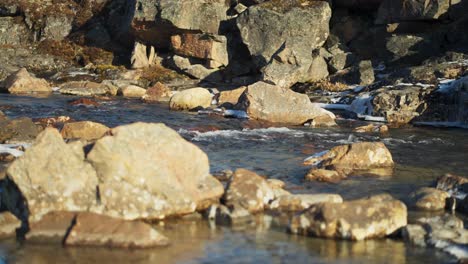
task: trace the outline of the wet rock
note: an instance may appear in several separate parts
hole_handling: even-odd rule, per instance
[[[270,201],[274,199],[274,192],[273,190],[264,178],[251,171],[244,169],[237,169],[234,174],[230,179],[226,188],[226,192],[223,198],[224,202],[228,207],[233,206],[243,208],[252,213],[263,211],[266,205],[268,205]]]
[[[171,36],[172,47],[175,53],[182,56],[191,57],[202,59],[209,61],[214,61],[220,66],[227,66],[229,63],[229,59],[227,47],[227,37],[217,35],[199,34],[185,33],[183,34]]]
[[[156,102],[167,100],[171,97],[172,93],[172,91],[165,85],[160,82],[157,82],[156,84],[146,90],[146,93],[142,96],[142,100],[147,103]]]
[[[189,110],[194,109],[198,107],[206,108],[210,106],[212,101],[213,96],[207,89],[201,88],[191,88],[175,94],[171,98],[169,103],[170,109],[175,110]]]
[[[298,194],[296,195],[286,195],[280,196],[271,202],[268,206],[269,209],[272,210],[283,212],[297,211],[301,211],[308,208],[312,205],[320,203],[342,203],[343,201],[340,195],[334,194]]]
[[[369,124],[370,125],[362,126],[361,126],[354,128],[354,132],[361,133],[388,133],[389,128],[388,127],[387,125],[383,125]]]
[[[44,215],[40,221],[32,223],[30,226],[30,229],[26,235],[27,242],[36,243],[55,243],[62,244],[64,241],[70,229],[74,223],[77,213],[73,212],[61,211],[54,211],[48,213]]]
[[[218,105],[225,105],[229,104],[229,106],[232,106],[236,104],[241,96],[245,91],[248,88],[246,87],[241,87],[236,89],[227,91],[221,91],[219,94],[218,101]]]
[[[206,217],[210,220],[215,221],[216,224],[225,225],[231,225],[242,224],[248,222],[252,220],[252,214],[248,213],[250,212],[244,208],[238,206],[234,206],[230,208],[224,205],[215,204],[209,207],[206,211]]]
[[[337,125],[335,121],[335,117],[330,115],[323,115],[315,118],[310,122],[310,126],[314,128],[319,127],[332,127]]]
[[[149,47],[150,52],[148,53],[147,51],[148,47],[142,43],[136,42],[130,59],[132,68],[133,69],[147,68],[154,63],[155,57],[156,55],[154,47]]]
[[[2,239],[16,236],[16,229],[18,229],[21,225],[21,221],[17,219],[14,215],[8,212],[2,212],[4,213],[0,213],[0,239]]]
[[[99,187],[100,199],[102,205],[94,210],[103,214],[128,220],[139,219],[160,219],[170,216],[188,214],[198,209],[203,209],[216,202],[223,193],[223,185],[209,174],[209,164],[207,155],[197,147],[183,139],[178,133],[162,124],[136,123],[111,129],[111,136],[107,136],[97,141],[88,155],[88,159],[96,170],[100,182]]]
[[[328,151],[322,152],[308,158],[304,162],[305,165],[311,165],[315,167],[308,173],[313,175],[314,171],[318,169],[333,170],[340,174],[349,175],[354,173],[363,172],[371,174],[384,175],[391,174],[394,164],[391,154],[384,144],[380,142],[361,142],[347,145],[343,145],[335,147]],[[324,174],[326,178],[336,178],[336,175],[332,173],[320,171],[320,174]]]
[[[250,6],[247,10],[238,16],[236,22],[240,32],[242,40],[249,50],[257,67],[264,73],[264,80],[286,88],[299,81],[305,81],[308,77],[308,71],[313,61],[312,51],[323,46],[329,34],[329,22],[331,15],[331,10],[329,4],[323,1],[298,1],[294,0],[279,4],[275,2],[267,2],[257,5]]]
[[[29,210],[29,219],[30,223],[40,220],[43,215],[51,211],[87,211],[96,200],[96,187],[98,183],[95,171],[92,166],[85,161],[83,149],[75,148],[68,146],[63,140],[59,132],[55,129],[51,128],[47,128],[38,136],[32,146],[27,150],[23,156],[15,160],[12,165],[8,168],[7,173],[8,177],[13,180],[24,198]]]
[[[140,98],[146,94],[146,89],[143,88],[138,86],[132,85],[128,85],[126,86],[125,86],[119,90],[119,94],[120,94],[125,97],[136,98]]]
[[[303,212],[293,218],[290,225],[290,229],[293,233],[306,234],[320,237],[356,240],[361,240],[373,238],[379,238],[388,236],[407,224],[407,210],[404,204],[388,195],[379,195],[364,199],[354,200],[341,203],[324,203],[313,205]]]
[[[66,123],[61,131],[61,134],[64,139],[75,139],[94,140],[98,139],[102,137],[109,131],[108,127],[102,124],[94,122],[88,121],[81,121],[79,122],[74,122]]]
[[[37,135],[41,132],[41,128],[34,123],[31,118],[19,118],[17,119],[6,120],[0,121],[0,143],[4,143],[9,142],[7,143],[24,142],[30,142],[35,139]]]
[[[258,82],[249,86],[239,100],[238,108],[247,112],[248,116],[254,119],[277,123],[285,123],[298,125],[322,116],[327,115],[334,119],[334,116],[332,113],[321,108],[318,105],[311,103],[307,95],[294,92],[288,89],[284,89],[279,87],[262,82]]]
[[[463,187],[461,186],[465,186],[468,182],[468,178],[451,174],[446,174],[446,175],[439,177],[436,182],[435,186],[437,189],[445,191],[455,196],[464,196],[467,194],[463,192]]]
[[[306,174],[305,179],[309,181],[316,181],[333,183],[337,183],[346,178],[346,175],[345,175],[334,170],[318,169],[312,169]]]
[[[11,75],[4,81],[5,90],[12,94],[38,93],[51,93],[52,89],[46,80],[33,77],[25,68],[23,68]]]
[[[292,194],[284,189],[284,188],[286,184],[282,181],[277,179],[266,179],[267,183],[273,191],[274,195],[274,197],[277,197],[290,195]]]
[[[101,215],[90,213],[80,213],[76,218],[76,223],[71,229],[69,234],[65,241],[65,245],[70,246],[103,246],[115,248],[148,248],[168,245],[169,240],[150,226],[150,225],[140,221],[128,221]]]
[[[449,193],[433,188],[421,188],[409,196],[412,198],[412,205],[417,208],[421,210],[434,211],[440,210],[444,210],[446,206],[446,199],[450,197]]]
[[[102,83],[98,83],[87,81],[71,81],[73,82],[68,82],[61,85],[59,92],[62,94],[74,95],[85,96],[108,95],[117,95],[117,87],[110,85]]]

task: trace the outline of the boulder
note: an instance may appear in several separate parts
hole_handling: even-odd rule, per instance
[[[225,204],[229,207],[238,207],[246,209],[248,212],[253,213],[263,211],[266,205],[268,205],[270,201],[274,199],[274,191],[264,178],[251,171],[244,169],[237,169],[234,174],[230,179],[226,188],[226,192],[223,198]]]
[[[337,183],[344,179],[346,179],[346,175],[345,175],[334,170],[318,169],[312,169],[306,174],[305,179],[309,181],[316,181],[332,183]]]
[[[305,1],[294,0],[286,2],[270,1],[251,6],[237,17],[236,23],[241,35],[242,40],[249,50],[257,67],[264,73],[264,80],[286,88],[299,81],[306,81],[308,77],[308,71],[313,61],[312,51],[321,47],[325,42],[329,33],[329,22],[331,15],[331,9],[327,1]]]
[[[4,143],[9,142],[7,143],[24,142],[32,142],[41,131],[41,128],[34,123],[32,119],[23,117],[23,118],[14,119],[8,120],[0,120],[0,143]]]
[[[231,90],[225,91],[221,91],[219,94],[218,101],[218,105],[223,105],[228,104],[233,105],[237,104],[238,101],[241,96],[245,91],[248,88],[246,87],[241,87]]]
[[[118,88],[112,85],[105,83],[99,83],[87,81],[74,81],[70,82],[67,82],[61,85],[59,91],[62,94],[74,95],[83,96],[110,95],[116,95]]]
[[[67,145],[63,140],[60,134],[56,129],[50,128],[46,128],[36,139],[32,146],[26,150],[25,154],[13,162],[7,171],[7,175],[16,185],[24,198],[29,210],[29,221],[30,223],[40,220],[42,216],[51,211],[87,211],[96,201],[96,188],[98,184],[96,173],[92,166],[85,161],[83,147],[79,148]]]
[[[308,71],[307,81],[310,82],[316,82],[324,79],[329,76],[329,72],[327,67],[327,63],[325,60],[322,56],[314,56],[312,62]]]
[[[290,229],[293,233],[306,234],[319,237],[355,240],[361,240],[373,238],[381,238],[393,234],[394,232],[407,225],[407,210],[405,205],[400,201],[396,200],[389,195],[377,195],[369,198],[343,202],[344,203],[330,203],[330,202],[313,205],[298,215],[294,216],[290,224]]]
[[[74,122],[66,123],[61,130],[61,134],[63,138],[68,139],[75,139],[94,140],[98,139],[102,137],[109,131],[108,127],[102,124],[94,122],[88,121],[82,121],[78,122]]]
[[[148,103],[169,100],[172,94],[172,91],[165,85],[160,82],[157,82],[156,84],[146,90],[146,93],[142,96],[142,100]]]
[[[467,190],[468,182],[468,178],[451,174],[446,174],[446,175],[439,177],[436,182],[435,187],[436,188],[443,191],[447,192],[454,196],[458,197],[463,198],[468,194]]]
[[[4,81],[5,90],[12,94],[38,93],[51,93],[52,89],[48,82],[44,79],[35,78],[34,76],[30,75],[28,71],[24,68],[11,75]]]
[[[332,148],[331,150],[322,152],[308,158],[304,162],[305,165],[310,165],[314,166],[309,174],[318,169],[332,170],[344,175],[348,175],[361,172],[361,173],[365,173],[381,175],[386,175],[391,174],[394,164],[391,153],[382,142],[361,142],[346,145],[342,145]]]
[[[388,127],[387,125],[383,125],[369,124],[370,125],[361,126],[354,128],[354,132],[361,133],[388,133],[389,128]]]
[[[403,21],[432,20],[436,20],[443,17],[453,5],[455,6],[461,1],[439,0],[430,0],[426,1],[410,0],[384,0],[379,9],[376,21],[377,24],[386,24]]]
[[[133,49],[130,61],[133,70],[134,69],[147,68],[153,64],[155,59],[156,55],[154,47],[150,47],[148,48],[147,46],[141,43],[137,42],[135,42],[134,49]],[[147,50],[149,49],[149,53]]]
[[[148,224],[141,221],[128,221],[92,213],[80,213],[76,218],[76,222],[71,229],[65,241],[65,246],[102,246],[114,248],[149,248],[159,246],[166,246],[169,242],[167,238],[154,229]]]
[[[0,239],[3,239],[16,236],[16,229],[20,228],[21,224],[21,221],[17,219],[14,215],[8,212],[2,212],[4,213],[0,213]]]
[[[120,89],[119,90],[119,94],[120,94],[125,97],[134,98],[140,98],[146,94],[146,89],[143,88],[135,85],[128,85],[126,86],[125,86]]]
[[[0,45],[17,45],[26,44],[30,42],[32,35],[27,26],[23,21],[21,17],[15,17],[16,12],[10,16],[0,16]]]
[[[213,61],[217,62],[221,66],[227,66],[229,63],[229,59],[227,47],[227,39],[225,36],[204,34],[183,33],[185,34],[175,35],[171,37],[171,42],[172,48],[176,54],[187,57],[191,57],[201,59],[208,61]]]
[[[172,59],[175,67],[189,76],[196,79],[210,81],[218,81],[222,80],[222,76],[218,69],[211,69],[201,64],[192,64],[189,58],[182,57],[175,54]]]
[[[301,211],[308,208],[312,205],[320,203],[342,203],[343,201],[342,196],[335,194],[298,194],[294,195],[284,195],[280,196],[271,202],[268,206],[268,209],[283,212],[288,212]]]
[[[180,92],[173,95],[170,100],[169,105],[171,110],[189,110],[194,109],[199,107],[206,108],[211,106],[213,95],[207,89],[201,88],[192,88]]]
[[[418,209],[422,210],[431,211],[444,210],[446,206],[446,199],[450,197],[449,193],[439,190],[435,188],[430,188],[424,187],[411,194],[410,196],[412,200],[412,205]]]
[[[345,68],[350,66],[354,62],[355,58],[353,54],[348,52],[347,53],[341,52],[336,54],[332,57],[332,59],[328,62],[328,66],[329,66],[332,73],[335,73]]]
[[[40,221],[32,223],[29,228],[29,230],[25,237],[27,242],[36,243],[51,243],[62,244],[66,237],[76,218],[77,214],[76,212],[60,211],[53,211],[46,214],[42,217]]]
[[[327,115],[334,119],[334,116],[332,113],[321,108],[316,104],[311,103],[309,98],[307,95],[294,92],[291,90],[282,88],[263,82],[258,82],[249,86],[239,100],[237,107],[238,109],[246,111],[249,117],[254,119],[278,123],[283,123],[299,125],[303,124],[308,121],[313,120],[321,116]]]
[[[207,219],[213,221],[217,224],[222,225],[239,225],[247,223],[253,220],[252,215],[249,211],[244,208],[237,206],[231,206],[229,209],[226,205],[214,204],[207,209],[205,214]]]
[[[189,214],[198,209],[203,209],[216,202],[223,193],[223,188],[220,182],[210,175],[210,169],[207,155],[197,147],[183,139],[177,132],[161,124],[134,123],[134,124],[117,127],[111,130],[110,135],[98,140],[88,155],[88,159],[96,170],[99,180],[99,189],[101,205],[94,210],[103,214],[128,220],[139,219],[160,219],[170,216]]]

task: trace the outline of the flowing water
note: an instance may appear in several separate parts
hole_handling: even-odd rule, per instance
[[[358,198],[373,194],[387,192],[404,201],[412,191],[423,186],[429,186],[437,177],[449,172],[461,175],[468,175],[468,140],[466,130],[456,129],[414,128],[394,129],[387,135],[353,133],[351,128],[359,124],[355,120],[339,120],[340,128],[315,129],[304,127],[283,127],[265,128],[264,124],[251,121],[169,111],[166,104],[144,104],[137,100],[114,99],[100,102],[100,107],[71,106],[68,102],[77,98],[54,95],[44,98],[37,98],[7,95],[0,95],[0,109],[12,118],[23,116],[35,118],[65,115],[77,120],[89,120],[103,123],[111,127],[139,121],[164,123],[178,131],[182,136],[200,147],[209,155],[212,172],[226,169],[247,168],[267,177],[280,179],[286,182],[286,189],[294,193],[338,193],[346,199]],[[451,263],[455,261],[451,256],[433,249],[425,249],[409,246],[399,240],[388,239],[357,242],[329,240],[291,235],[286,232],[284,222],[264,214],[256,226],[222,227],[196,218],[160,223],[156,228],[171,239],[171,245],[166,248],[133,251],[92,248],[63,248],[58,245],[38,245],[20,244],[12,240],[0,241],[0,261],[19,263],[235,263]],[[337,145],[361,141],[382,141],[388,146],[397,165],[393,177],[352,177],[338,184],[306,182],[302,179],[309,169],[301,165],[306,157]],[[419,213],[410,212],[410,221]]]

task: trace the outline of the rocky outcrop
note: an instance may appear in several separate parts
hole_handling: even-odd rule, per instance
[[[304,164],[314,166],[308,174],[315,175],[313,174],[321,175],[323,174],[322,170],[330,171],[334,171],[338,174],[331,172],[331,176],[325,176],[324,178],[346,177],[346,175],[350,175],[360,173],[382,175],[388,175],[392,173],[394,164],[391,153],[382,142],[361,142],[348,145],[343,145],[332,148],[331,150],[322,152],[308,158],[304,162]]]
[[[66,144],[57,130],[52,128],[46,128],[37,138],[33,145],[27,150],[23,156],[15,160],[12,165],[8,168],[7,173],[8,177],[13,180],[24,198],[29,210],[29,222],[39,221],[43,215],[51,211],[87,211],[96,201],[96,187],[98,183],[95,171],[91,165],[85,161],[83,148],[72,147]]]
[[[373,238],[381,238],[390,235],[407,224],[407,210],[404,204],[388,195],[379,195],[364,199],[356,200],[339,203],[324,203],[313,205],[300,214],[293,218],[290,225],[290,229],[293,233],[306,234],[320,237],[345,239],[354,240],[361,240]]]
[[[72,122],[66,123],[63,127],[61,131],[61,135],[66,139],[75,139],[94,140],[98,139],[102,137],[109,131],[108,127],[102,124],[94,122],[88,121],[83,121],[79,122]]]
[[[46,80],[33,77],[25,68],[23,68],[11,75],[4,81],[5,90],[12,94],[38,93],[51,93],[52,89]]]
[[[87,81],[71,81],[73,82],[68,82],[61,85],[59,91],[61,94],[74,95],[84,96],[107,95],[116,95],[118,90],[117,87],[107,83],[99,83]]]
[[[4,213],[0,213],[0,239],[2,239],[16,236],[16,229],[20,228],[21,224],[21,221],[17,219],[14,215],[8,212],[2,212]]]
[[[258,82],[249,86],[239,100],[237,107],[238,109],[246,111],[250,118],[260,120],[278,123],[282,123],[300,125],[322,116],[329,116],[334,120],[334,115],[315,104],[311,103],[307,95],[297,93],[290,90],[262,82]]]
[[[35,222],[30,224],[29,230],[25,237],[28,243],[51,243],[62,244],[75,220],[78,213],[74,212],[64,211],[53,211],[46,214],[42,217],[40,221]]]
[[[161,219],[166,217],[191,213],[198,209],[202,209],[217,201],[223,193],[223,186],[211,175],[207,155],[196,146],[186,141],[176,132],[162,124],[154,124],[136,123],[131,125],[121,126],[111,130],[111,136],[107,136],[97,141],[87,157],[96,170],[99,181],[99,189],[101,205],[94,210],[109,216],[127,219]]]
[[[211,106],[213,96],[207,89],[201,88],[192,88],[180,92],[173,95],[170,100],[169,105],[171,110],[190,110],[195,109],[199,107],[206,108]]]

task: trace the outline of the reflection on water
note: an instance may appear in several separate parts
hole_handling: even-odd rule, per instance
[[[67,102],[77,98],[55,95],[49,98],[36,98],[6,95],[0,95],[0,109],[10,117],[26,116],[35,118],[65,115],[77,120],[91,120],[114,126],[140,121],[149,122],[162,122],[178,131],[184,137],[202,148],[209,155],[212,171],[242,167],[254,170],[258,173],[285,181],[289,190],[295,193],[320,193],[327,192],[340,193],[345,199],[357,198],[386,191],[405,201],[409,193],[422,186],[427,186],[437,177],[448,172],[468,176],[466,160],[468,141],[465,130],[451,130],[411,128],[390,131],[389,135],[359,134],[352,132],[353,121],[340,121],[341,128],[313,129],[301,127],[263,129],[261,123],[169,111],[166,104],[143,104],[136,100],[120,100],[100,101],[101,106],[93,108],[71,106]],[[319,239],[290,235],[285,232],[285,222],[269,217],[259,218],[256,225],[229,227],[214,227],[204,220],[169,222],[156,227],[172,241],[169,247],[146,250],[127,251],[92,248],[63,248],[59,245],[19,245],[12,241],[0,241],[0,264],[5,257],[12,263],[215,263],[415,263],[446,263],[453,260],[448,256],[432,249],[411,248],[399,241],[389,240],[375,240],[355,243],[351,242]],[[304,182],[303,178],[309,169],[301,165],[304,158],[337,145],[361,141],[383,141],[390,149],[397,165],[392,177],[372,177],[356,176],[337,184],[313,182]]]

